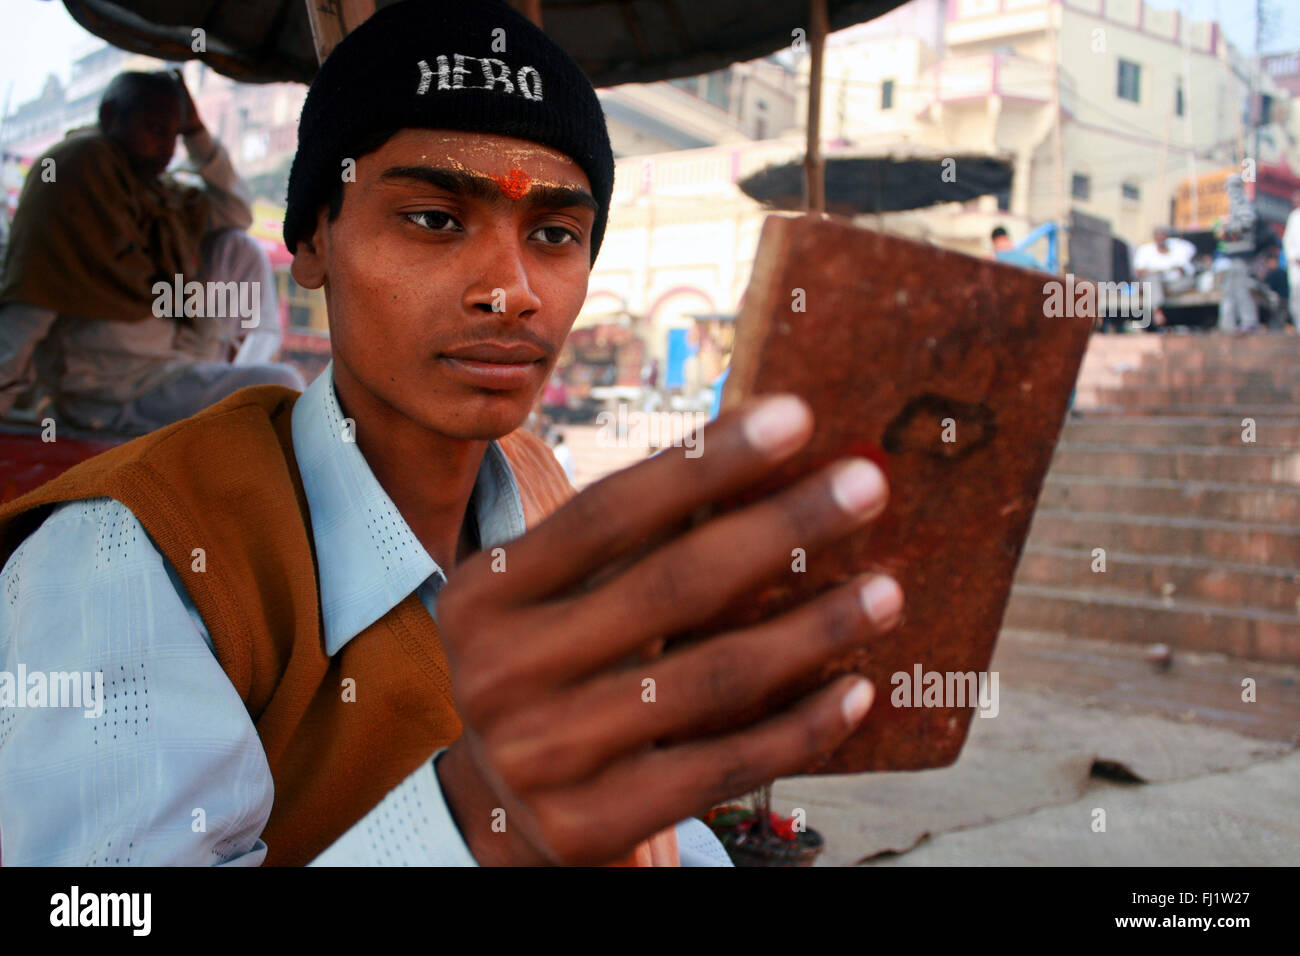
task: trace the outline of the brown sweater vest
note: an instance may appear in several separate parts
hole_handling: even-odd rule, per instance
[[[113,497],[133,512],[180,577],[210,633],[218,661],[247,706],[267,756],[275,788],[273,808],[263,835],[269,865],[301,865],[315,858],[435,752],[461,735],[446,663],[436,624],[414,592],[330,659],[325,653],[309,512],[291,442],[291,411],[299,393],[277,385],[244,388],[201,413],[89,459],[0,509],[0,567],[57,503],[93,497]],[[520,429],[499,440],[519,485],[527,527],[533,527],[574,493],[553,455],[539,439]],[[675,837],[666,855],[661,848],[671,829],[655,839],[655,860],[676,859]],[[355,701],[344,701],[344,679],[355,680]],[[650,862],[647,843],[629,861]]]

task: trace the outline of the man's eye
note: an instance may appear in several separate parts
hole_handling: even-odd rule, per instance
[[[579,243],[579,238],[573,231],[561,226],[546,226],[538,229],[535,234],[543,234],[547,244],[562,245],[567,244],[569,240],[574,243]]]
[[[455,223],[458,229],[460,224],[448,213],[436,210],[426,210],[412,213],[404,213],[405,218],[416,224],[433,231],[456,231],[443,228],[449,223]]]

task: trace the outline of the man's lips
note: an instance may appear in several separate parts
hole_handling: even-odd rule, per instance
[[[547,354],[535,346],[519,343],[481,343],[444,352],[439,357],[465,383],[477,387],[501,390],[512,390],[528,385]]]
[[[537,347],[522,343],[507,344],[497,343],[482,343],[446,351],[442,354],[447,357],[473,362],[503,365],[525,365],[544,359],[546,353]]]

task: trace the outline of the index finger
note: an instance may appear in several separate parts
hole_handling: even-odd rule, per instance
[[[643,462],[601,480],[574,497],[534,529],[509,545],[504,598],[517,603],[529,603],[564,591],[626,553],[644,545],[664,530],[687,520],[699,508],[757,482],[804,445],[812,434],[812,413],[806,402],[794,395],[764,396],[726,413],[702,428],[699,437],[701,454],[688,458],[680,448],[671,448]],[[481,553],[465,564],[489,560]]]

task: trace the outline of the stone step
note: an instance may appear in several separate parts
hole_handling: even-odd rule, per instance
[[[1256,334],[1206,333],[1176,334],[1095,334],[1091,337],[1087,354],[1091,358],[1119,358],[1128,356],[1159,355],[1176,355],[1180,357],[1199,354],[1219,357],[1234,358],[1283,353],[1300,356],[1300,337],[1293,333],[1262,331]]]
[[[1118,382],[1085,383],[1126,387],[1188,388],[1202,386],[1221,388],[1300,388],[1300,368],[1289,359],[1275,367],[1255,368],[1244,368],[1236,366],[1218,366],[1192,368],[1181,365],[1160,365],[1118,372]]]
[[[1039,687],[1056,697],[1128,713],[1150,713],[1182,722],[1220,728],[1251,737],[1294,745],[1300,742],[1300,670],[1294,665],[1241,660],[1210,653],[1179,653],[1168,668],[1155,667],[1146,658],[1145,647],[1116,642],[1083,640],[1072,635],[1003,628],[990,669],[1000,671],[1004,685]],[[1247,675],[1257,682],[1255,699],[1243,700],[1241,681]]]
[[[1165,402],[1146,404],[1127,404],[1100,403],[1096,401],[1094,390],[1080,387],[1076,394],[1074,411],[1079,417],[1142,416],[1159,419],[1170,417],[1219,417],[1240,419],[1248,417],[1258,420],[1269,418],[1291,421],[1300,420],[1300,406],[1274,405],[1270,406],[1250,405],[1212,405],[1188,403],[1172,404]]]
[[[1300,403],[1300,386],[1263,388],[1254,386],[1234,387],[1199,385],[1184,387],[1144,386],[1124,386],[1115,387],[1103,386],[1091,390],[1097,404],[1138,406],[1161,404],[1168,405],[1255,406],[1259,415],[1272,406],[1294,406]]]
[[[1174,445],[1215,447],[1236,449],[1242,446],[1244,430],[1240,418],[1218,417],[1197,418],[1172,416],[1147,418],[1130,416],[1103,416],[1090,413],[1066,422],[1062,435],[1062,442],[1123,445],[1139,447]],[[1255,423],[1255,448],[1300,449],[1300,419],[1254,417]]]
[[[1177,362],[1132,366],[1124,364],[1108,367],[1083,365],[1076,379],[1076,387],[1101,388],[1197,388],[1228,389],[1232,388],[1293,389],[1300,385],[1300,357],[1285,356],[1265,364],[1224,363],[1209,365],[1187,365]]]
[[[1177,369],[1206,370],[1219,369],[1268,370],[1287,371],[1289,363],[1300,359],[1300,354],[1293,349],[1274,348],[1248,353],[1234,353],[1215,347],[1198,352],[1189,351],[1135,350],[1124,352],[1108,352],[1090,347],[1081,364],[1081,370],[1087,372],[1104,372],[1117,374],[1148,369]]]
[[[1078,638],[1111,640],[1139,644],[1164,643],[1177,650],[1216,652],[1242,658],[1276,662],[1300,663],[1300,618],[1294,614],[1228,606],[1193,600],[1175,601],[1172,607],[1162,600],[1142,596],[1025,584],[1016,584],[1002,626],[1015,629],[1064,633]]]
[[[1103,475],[1116,478],[1170,479],[1188,481],[1300,485],[1300,453],[1282,449],[1259,448],[1256,444],[1238,442],[1236,446],[1228,445],[1220,447],[1192,445],[1160,446],[1147,449],[1136,449],[1128,445],[1075,442],[1059,443],[1052,464],[1052,470],[1059,474]]]
[[[1300,487],[1270,486],[1220,482],[1191,482],[1169,479],[1123,478],[1106,475],[1075,475],[1052,471],[1045,482],[1039,501],[1039,508],[1077,513],[1096,512],[1132,515],[1211,518],[1223,521],[1236,521],[1300,527]]]
[[[1179,373],[1208,375],[1204,383],[1232,385],[1253,378],[1292,384],[1300,365],[1300,336],[1270,337],[1257,344],[1243,345],[1215,336],[1198,337],[1196,341],[1183,343],[1181,339],[1173,339],[1165,346],[1159,337],[1117,336],[1093,336],[1081,367],[1079,377],[1080,385],[1117,384],[1131,381],[1158,381],[1164,384],[1180,384],[1175,380]],[[1172,376],[1168,381],[1158,377],[1165,375]]]
[[[1271,361],[1285,357],[1300,357],[1300,338],[1291,336],[1264,340],[1257,346],[1238,346],[1217,337],[1210,337],[1190,344],[1198,347],[1180,349],[1163,345],[1158,341],[1142,343],[1133,338],[1125,342],[1107,342],[1104,337],[1093,336],[1085,355],[1084,363],[1114,365],[1175,364],[1181,366],[1190,366],[1198,363],[1211,364],[1232,364]]]
[[[1274,567],[1300,567],[1300,530],[1269,525],[1195,518],[1172,518],[1110,513],[1079,514],[1067,511],[1039,508],[1034,518],[1029,540],[1030,545],[1090,551],[1098,547],[1110,552],[1149,556],[1196,556],[1208,561],[1222,561]]]
[[[1097,565],[1091,551],[1030,545],[1023,554],[1017,570],[1016,584],[1146,597],[1160,602],[1166,609],[1178,606],[1189,600],[1233,608],[1256,608],[1284,614],[1300,614],[1300,570],[1206,560],[1197,556],[1152,556],[1107,552],[1103,571],[1092,571]]]

